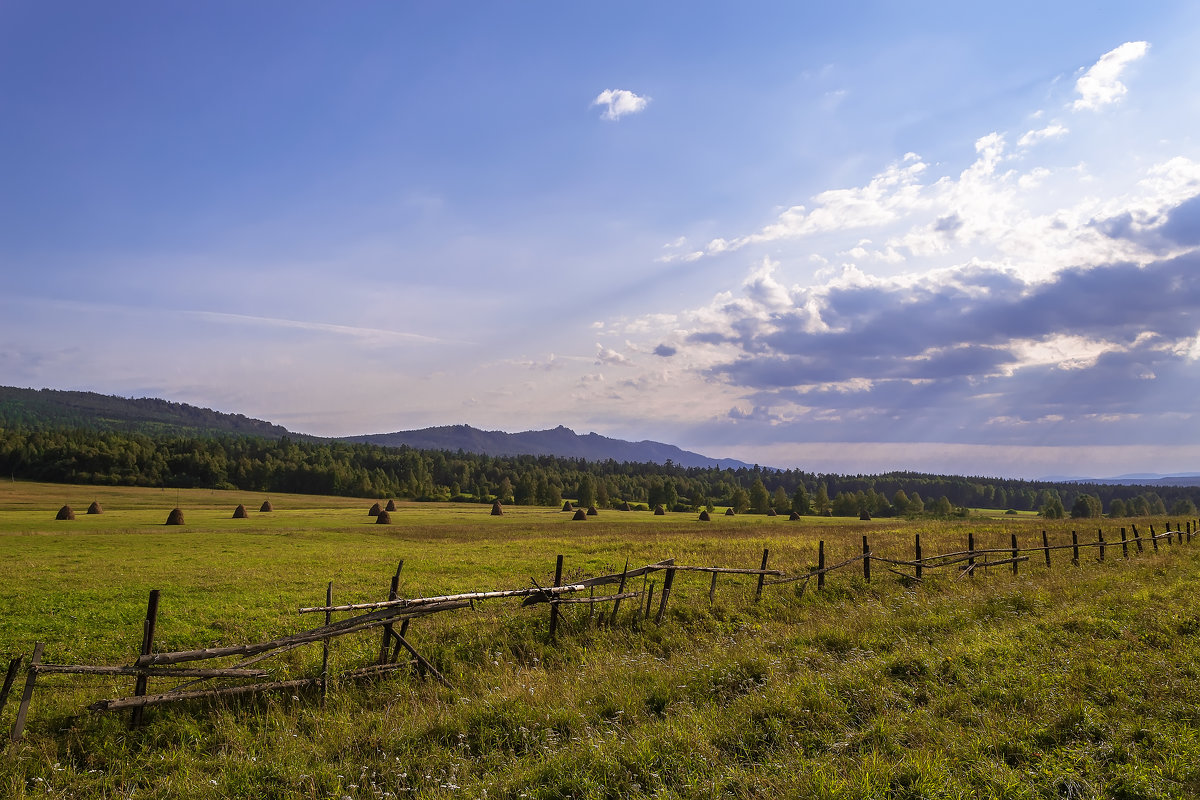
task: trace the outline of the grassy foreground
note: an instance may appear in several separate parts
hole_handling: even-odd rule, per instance
[[[1200,795],[1199,609],[1193,601],[1200,560],[1199,540],[1121,559],[1119,544],[1101,565],[1090,550],[1078,569],[1058,550],[1051,570],[1032,558],[1015,578],[1005,567],[967,580],[942,572],[913,587],[876,563],[872,584],[852,570],[830,576],[825,592],[771,587],[756,605],[753,578],[722,577],[710,606],[707,576],[678,574],[667,620],[660,626],[636,618],[628,603],[612,628],[590,624],[586,610],[570,609],[556,647],[546,640],[546,611],[500,601],[414,623],[410,638],[456,685],[453,691],[402,672],[374,683],[334,686],[324,710],[312,694],[149,709],[144,728],[129,732],[124,717],[84,711],[96,699],[128,694],[133,680],[42,676],[25,738],[0,756],[0,797],[27,797],[728,797],[963,798],[972,797],[1185,798]],[[518,587],[551,581],[555,554],[564,553],[568,575],[597,574],[673,556],[680,563],[754,567],[768,546],[773,566],[795,574],[815,565],[817,540],[826,540],[830,564],[856,553],[866,532],[876,554],[910,558],[913,533],[920,533],[927,554],[962,548],[968,529],[979,547],[1006,547],[1012,532],[1031,545],[1046,526],[1056,542],[1069,541],[1071,525],[1024,518],[956,521],[856,521],[739,517],[699,524],[694,516],[607,512],[582,524],[555,510],[520,508],[494,519],[480,506],[402,505],[392,526],[373,525],[362,500],[272,495],[275,512],[256,513],[264,497],[236,492],[108,489],[16,483],[0,488],[0,656],[28,655],[36,639],[47,643],[45,661],[119,665],[135,658],[148,590],[162,589],[156,650],[267,640],[318,623],[295,609],[321,603],[329,580],[339,601],[379,600],[402,557],[404,596]],[[373,633],[335,645],[336,669],[367,664],[379,643]],[[298,650],[276,667],[282,677],[315,674],[319,652]],[[187,525],[163,527],[168,510],[181,506]],[[53,520],[63,502],[77,510],[75,521]],[[0,720],[6,736],[17,705],[12,697]],[[229,519],[237,502],[251,510],[250,520]],[[103,516],[82,515],[92,499],[105,506]]]

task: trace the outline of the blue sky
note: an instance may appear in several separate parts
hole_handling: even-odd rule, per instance
[[[622,438],[666,441],[708,454],[822,471],[865,472],[904,469],[1019,476],[1200,471],[1200,140],[1200,10],[1192,3],[841,3],[205,3],[201,4],[17,2],[0,5],[0,384],[160,397],[268,419],[298,431],[334,436],[458,423],[511,431],[560,425]]]

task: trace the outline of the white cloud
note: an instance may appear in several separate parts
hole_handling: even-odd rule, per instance
[[[1023,148],[1033,145],[1042,140],[1062,137],[1068,133],[1069,129],[1060,124],[1054,123],[1043,128],[1026,132],[1018,141],[1018,146]]]
[[[1148,43],[1143,41],[1125,43],[1105,54],[1076,81],[1076,89],[1081,96],[1073,103],[1073,110],[1097,110],[1103,106],[1116,102],[1127,92],[1127,88],[1120,80],[1122,73],[1129,64],[1143,57],[1148,49]]]
[[[591,106],[604,106],[605,109],[601,115],[602,120],[615,121],[626,115],[644,111],[651,98],[638,95],[631,91],[622,89],[617,90],[606,89],[593,100]]]
[[[629,358],[614,350],[597,343],[598,350],[595,361],[595,365],[606,365],[631,366],[632,362]]]

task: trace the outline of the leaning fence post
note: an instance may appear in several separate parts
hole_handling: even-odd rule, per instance
[[[322,651],[321,682],[321,705],[324,707],[327,694],[328,682],[328,669],[330,649],[330,637],[323,638]],[[325,624],[327,628],[331,625],[332,619],[332,593],[333,581],[327,583],[326,601]]]
[[[1018,562],[1019,552],[1016,534],[1014,532],[1011,536],[1012,569],[1012,572],[1014,576],[1018,575]]]
[[[559,614],[559,608],[557,603],[553,602],[553,597],[550,604],[551,609],[549,635],[551,642],[555,640]],[[563,562],[563,557],[560,553],[556,559],[555,573],[553,586],[557,587],[561,585]]]
[[[1120,530],[1122,545],[1122,552],[1125,559],[1129,558],[1128,542],[1127,537],[1126,528],[1122,526]]]
[[[863,535],[862,539],[863,553],[863,567],[864,579],[866,582],[870,582],[870,549],[867,536]]]
[[[30,702],[32,697],[37,674],[37,668],[40,663],[45,643],[36,642],[27,673],[26,682],[22,698],[10,737],[11,742],[19,741],[22,735]]]
[[[1136,525],[1132,525],[1132,532],[1137,549],[1137,551],[1139,554],[1143,552],[1143,544],[1138,530]]]
[[[1051,568],[1051,556],[1047,533],[1045,530],[1042,530],[1042,541],[1045,561],[1047,568]]]
[[[1105,560],[1105,542],[1102,529],[1098,529],[1099,555],[1099,561],[1102,562]]]
[[[389,651],[393,634],[393,627],[391,623],[384,625],[378,663],[381,665],[389,663]],[[396,571],[390,582],[388,597],[388,601],[395,601],[398,597],[398,589],[400,576],[404,565],[404,559],[400,560]]]
[[[676,570],[672,567],[666,570],[659,608],[655,618],[655,625],[660,624],[664,617],[672,586]]]
[[[156,624],[160,592],[157,588],[150,592],[144,625],[143,638],[139,659],[137,661],[138,666],[142,666],[143,659],[151,653]],[[134,695],[141,696],[146,695],[148,678],[145,674],[137,676]],[[132,710],[130,724],[131,728],[141,725],[143,707],[139,706]]]
[[[918,532],[915,536],[915,556],[914,560],[915,566],[915,574],[916,580],[921,581],[923,576],[923,567],[922,550],[920,538],[920,534]]]
[[[11,660],[7,671],[2,690],[0,690],[0,713],[2,713],[12,686],[19,671],[23,658],[19,655]]]
[[[646,590],[646,603],[643,614],[643,619],[648,619],[650,615],[650,611],[654,594],[655,582],[654,580],[649,580],[647,589]]]
[[[1159,548],[1158,543],[1158,539],[1155,533],[1154,526],[1150,525],[1149,527],[1150,537],[1149,537],[1153,545],[1154,552],[1158,552]]]
[[[818,557],[817,590],[823,590],[825,582],[825,544],[824,540],[819,540]]]
[[[715,570],[711,575],[710,589],[709,591],[708,598],[711,605],[714,601],[718,574]]]
[[[762,558],[757,584],[755,598],[755,603],[760,600],[764,584],[765,576],[769,555],[769,549],[764,548]]]
[[[627,556],[624,568],[622,572],[621,578],[617,593],[619,595],[623,594],[625,588],[629,564],[629,560]],[[616,621],[619,608],[622,599],[618,596],[614,603],[610,619],[610,625],[614,625]]]

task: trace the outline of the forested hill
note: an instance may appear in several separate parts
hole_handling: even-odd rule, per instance
[[[35,429],[75,429],[173,435],[202,435],[223,434],[246,435],[277,439],[283,436],[304,438],[270,422],[154,398],[131,399],[89,392],[43,389],[39,390],[0,386],[0,427]]]
[[[423,450],[461,451],[494,456],[543,455],[586,460],[665,464],[670,463],[684,467],[746,468],[752,465],[737,460],[712,458],[671,445],[653,441],[632,442],[605,437],[593,432],[581,436],[563,425],[547,430],[508,433],[503,431],[483,431],[464,424],[382,434],[342,437],[342,440],[388,446],[407,446]]]

